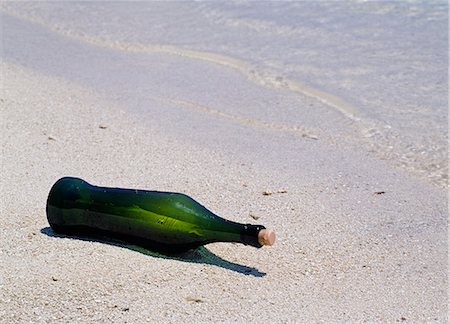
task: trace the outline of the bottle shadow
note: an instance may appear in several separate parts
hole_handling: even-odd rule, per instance
[[[167,259],[177,260],[182,262],[199,263],[211,265],[226,269],[246,275],[257,277],[262,277],[267,274],[255,268],[242,265],[225,260],[213,253],[205,247],[203,246],[184,252],[178,253],[172,252],[172,253],[153,250],[138,245],[130,244],[126,242],[105,236],[83,236],[60,234],[55,232],[49,227],[45,227],[40,230],[40,232],[50,237],[75,239],[84,241],[97,242],[129,249],[149,256]]]

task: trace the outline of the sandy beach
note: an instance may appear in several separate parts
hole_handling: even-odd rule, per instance
[[[447,117],[440,119],[445,83],[426,89],[418,75],[430,75],[426,80],[430,85],[437,70],[444,76],[449,62],[415,56],[420,68],[396,65],[401,76],[414,81],[396,84],[399,96],[384,93],[383,78],[361,77],[362,68],[347,69],[346,76],[331,72],[326,62],[290,69],[286,58],[283,77],[256,62],[243,60],[244,50],[231,57],[225,45],[213,52],[205,42],[182,44],[168,26],[165,45],[150,39],[152,33],[129,36],[124,21],[134,21],[123,12],[108,6],[101,10],[75,3],[57,4],[3,3],[0,12],[2,24],[2,81],[0,101],[1,122],[0,323],[116,323],[167,322],[180,323],[209,322],[244,323],[377,322],[448,322],[447,148],[438,134],[447,128]],[[243,223],[259,223],[277,231],[276,245],[259,249],[238,244],[214,243],[179,257],[171,257],[124,244],[56,235],[50,228],[44,211],[50,187],[62,176],[76,176],[96,185],[186,193],[220,216]],[[245,21],[226,18],[225,9],[191,4],[184,9],[186,19],[173,24],[198,26],[188,19],[199,12],[229,28],[242,28],[268,37],[275,29],[249,15]],[[389,128],[381,122],[389,110],[364,110],[378,105],[377,98],[395,108],[410,100],[421,104],[397,115],[389,111]],[[169,20],[177,13],[148,2],[139,12],[152,8]],[[356,40],[353,49],[369,53],[378,40],[375,36],[358,48]],[[389,9],[380,5],[378,15],[403,14],[404,7]],[[277,38],[291,37],[296,29],[278,26]],[[412,147],[415,134],[428,127],[437,132],[419,136],[423,141]],[[305,23],[301,31],[314,38],[320,32]],[[425,11],[421,14],[443,21],[437,9]],[[332,76],[348,86],[334,92]],[[424,115],[423,121],[409,122],[407,114]],[[292,71],[315,71],[303,80]],[[314,82],[313,73],[325,75],[323,85]],[[115,34],[116,23],[124,26],[124,35]],[[352,74],[359,81],[361,85],[350,86]],[[73,11],[87,13],[72,21]],[[313,53],[319,49],[305,46],[300,50]],[[282,63],[273,61],[272,69],[282,69]],[[350,94],[359,94],[365,99],[351,100]],[[101,24],[93,15],[105,14]],[[109,19],[120,11],[123,19]],[[385,55],[400,49],[385,41],[392,50]],[[364,56],[354,58],[364,66]],[[444,44],[435,43],[438,52]]]

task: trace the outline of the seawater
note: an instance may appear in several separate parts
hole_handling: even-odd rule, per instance
[[[337,113],[335,137],[341,127],[343,137],[349,125],[357,129],[357,133],[349,136],[363,147],[396,166],[407,170],[440,186],[446,186],[448,169],[448,6],[446,1],[368,2],[364,1],[330,2],[255,2],[234,1],[230,2],[120,2],[2,3],[2,11],[41,24],[58,33],[104,47],[137,53],[161,53],[195,60],[235,71],[243,78],[260,86],[293,96],[306,96],[321,103]],[[240,107],[241,111],[229,112],[218,109],[212,113],[237,121],[247,121],[245,107]],[[297,124],[264,122],[269,126],[289,129],[302,128],[304,121],[297,118]],[[312,109],[309,113],[319,120],[323,111]],[[211,112],[197,105],[195,110]]]

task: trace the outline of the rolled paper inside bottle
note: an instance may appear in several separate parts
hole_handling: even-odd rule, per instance
[[[266,246],[271,246],[274,244],[276,237],[275,233],[273,230],[267,229],[263,229],[259,231],[258,236],[258,241],[261,245]]]

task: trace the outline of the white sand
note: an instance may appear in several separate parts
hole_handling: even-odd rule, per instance
[[[45,34],[37,25],[33,31],[25,22],[9,22],[14,28],[5,34],[6,60],[1,65],[3,82],[0,105],[2,143],[0,245],[0,321],[5,323],[26,322],[261,322],[428,321],[445,322],[447,318],[447,216],[446,191],[400,171],[363,150],[347,138],[327,135],[327,127],[332,128],[334,115],[313,98],[304,97],[301,101],[323,110],[323,126],[306,114],[304,127],[296,130],[282,114],[268,115],[266,101],[254,99],[260,95],[272,99],[278,95],[280,112],[289,110],[289,96],[281,90],[258,87],[226,67],[158,54],[123,54],[120,50],[104,49]],[[225,218],[241,222],[260,223],[276,230],[278,238],[274,247],[257,249],[236,244],[211,244],[183,260],[158,256],[110,244],[53,236],[46,219],[45,204],[49,189],[58,178],[69,175],[79,177],[97,185],[185,192]],[[227,80],[220,94],[205,94],[208,82],[199,77],[206,74],[213,83]],[[253,103],[253,115],[243,116],[232,108],[239,101]],[[137,74],[149,60],[156,66],[145,66],[156,83],[140,88],[145,77]],[[86,54],[84,66],[68,54],[80,55]],[[196,75],[184,84],[181,76]],[[111,93],[122,87],[129,90],[123,92]],[[266,189],[274,193],[268,196],[262,194]],[[249,214],[260,216],[256,222]],[[129,74],[121,69],[134,69]]]

